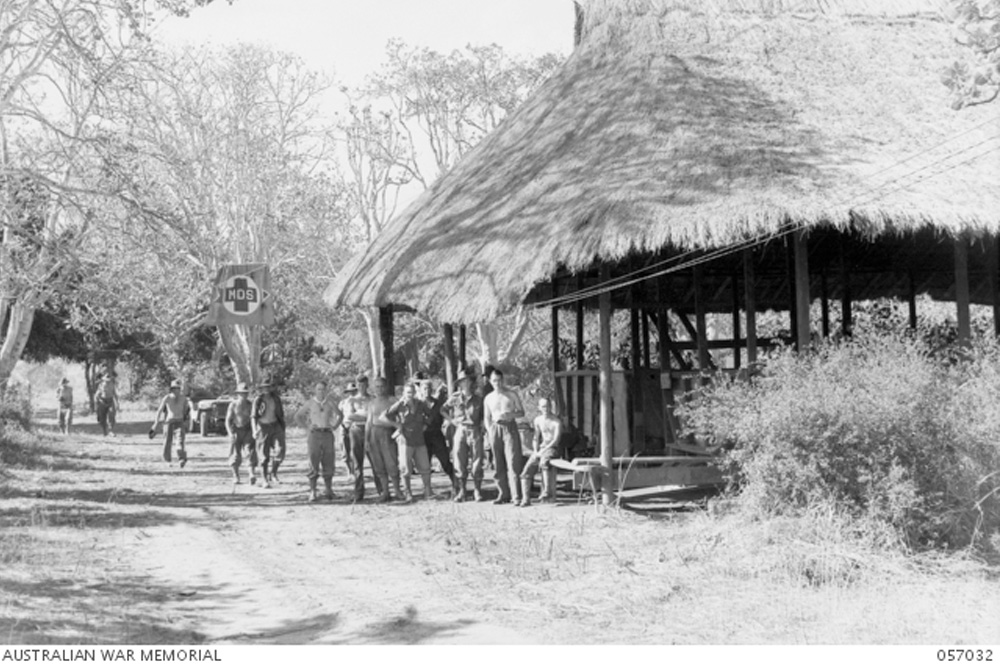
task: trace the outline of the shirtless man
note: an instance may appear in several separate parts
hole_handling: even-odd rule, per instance
[[[354,477],[354,498],[357,503],[363,500],[365,491],[364,476],[365,443],[366,439],[365,431],[368,418],[369,408],[372,398],[368,392],[368,378],[362,375],[356,378],[356,384],[357,390],[354,395],[349,396],[342,401],[344,420],[347,430],[345,442],[345,452],[350,462],[351,471]],[[375,487],[380,486],[380,480]]]
[[[229,465],[233,470],[233,480],[236,485],[241,483],[239,469],[242,462],[244,449],[246,452],[250,469],[250,481],[251,485],[255,484],[256,478],[257,459],[251,424],[251,403],[248,398],[248,386],[244,383],[239,383],[235,391],[236,397],[230,404],[228,408],[225,423],[226,429],[230,439]]]
[[[515,504],[520,504],[521,496],[521,486],[519,482],[519,476],[522,471],[524,462],[516,419],[524,416],[523,406],[517,393],[504,387],[503,371],[494,368],[489,380],[494,389],[483,399],[484,411],[483,418],[487,441],[492,447],[496,463],[495,478],[500,493],[493,504],[505,504],[511,502],[512,496]]]
[[[168,393],[162,400],[160,404],[150,431],[152,436],[160,423],[164,422],[164,442],[162,456],[164,461],[171,463],[171,449],[175,433],[178,434],[177,456],[181,469],[186,465],[187,457],[185,448],[186,422],[186,416],[190,411],[191,407],[189,399],[181,393],[181,383],[175,380],[171,382]]]
[[[307,475],[310,487],[309,501],[314,502],[318,500],[317,481],[319,477],[323,477],[326,500],[333,500],[332,479],[335,469],[336,458],[334,433],[343,420],[343,416],[336,403],[328,393],[328,384],[321,380],[316,384],[313,397],[307,400],[295,415],[296,422],[308,431],[307,446],[309,458],[309,471]]]
[[[424,436],[426,425],[431,419],[424,402],[416,398],[416,387],[411,382],[404,386],[402,398],[378,416],[382,422],[395,424],[397,431],[394,436],[397,440],[401,459],[405,466],[403,477],[405,490],[405,500],[412,500],[411,479],[414,472],[420,473],[423,482],[424,498],[429,501],[432,497],[430,463]]]
[[[115,435],[114,430],[116,423],[116,415],[119,408],[119,404],[114,371],[108,371],[103,376],[96,395],[96,415],[104,436]]]
[[[556,471],[549,462],[558,455],[558,445],[562,432],[562,422],[552,414],[550,401],[546,398],[540,398],[538,404],[540,414],[533,421],[534,432],[533,451],[527,461],[521,476],[522,494],[521,507],[531,506],[530,498],[535,474],[541,467],[543,475],[541,502],[555,501]]]
[[[285,428],[285,418],[282,402],[272,379],[268,378],[260,386],[260,394],[254,399],[251,411],[251,421],[258,458],[261,464],[264,479],[263,488],[270,488],[272,479],[277,482],[276,473],[285,453],[281,445],[283,441]],[[269,467],[274,455],[273,468]]]
[[[403,495],[400,489],[400,474],[397,444],[393,441],[392,436],[397,427],[395,423],[383,420],[379,417],[395,403],[395,398],[389,394],[388,385],[384,378],[379,377],[375,379],[375,395],[368,405],[368,418],[365,429],[366,447],[375,479],[381,482],[380,502],[390,501],[389,485],[390,479],[396,499],[402,499]]]

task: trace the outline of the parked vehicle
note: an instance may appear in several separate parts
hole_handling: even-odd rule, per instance
[[[213,398],[209,397],[196,401],[192,400],[195,409],[191,416],[190,432],[198,431],[202,436],[226,433],[225,421],[229,406],[236,397],[227,394]]]

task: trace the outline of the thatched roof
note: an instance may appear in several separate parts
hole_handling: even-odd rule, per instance
[[[445,321],[468,322],[488,319],[519,303],[537,283],[548,280],[558,267],[573,272],[603,261],[664,248],[716,247],[776,227],[788,219],[810,225],[863,225],[870,234],[933,225],[952,233],[964,228],[995,231],[1000,221],[1000,159],[996,105],[954,111],[940,74],[958,55],[950,24],[938,14],[939,3],[928,0],[728,0],[596,0],[585,5],[583,39],[566,64],[517,111],[391,223],[368,249],[347,264],[327,293],[333,305],[406,304]]]

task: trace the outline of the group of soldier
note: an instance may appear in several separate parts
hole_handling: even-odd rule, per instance
[[[119,402],[117,391],[116,374],[112,371],[107,371],[101,375],[99,383],[94,396],[97,420],[101,427],[104,436],[114,436]],[[68,435],[73,422],[74,404],[73,389],[68,378],[63,377],[56,390],[57,412],[57,419],[59,431]]]
[[[400,399],[395,397],[384,377],[374,379],[374,394],[370,394],[368,377],[359,376],[340,401],[331,393],[327,381],[316,382],[313,394],[293,416],[293,423],[307,430],[309,500],[333,499],[332,479],[336,468],[336,437],[339,431],[348,468],[353,480],[353,500],[362,501],[365,495],[365,461],[369,465],[379,502],[413,500],[412,476],[421,476],[423,497],[431,500],[431,457],[438,460],[441,470],[450,480],[452,500],[459,503],[469,499],[468,481],[473,480],[472,499],[478,502],[486,500],[483,488],[486,453],[492,451],[497,492],[493,503],[529,506],[535,473],[543,471],[542,500],[555,499],[555,469],[549,462],[556,457],[562,429],[547,398],[539,399],[539,415],[533,421],[532,452],[524,457],[517,421],[526,414],[517,392],[505,386],[503,372],[487,367],[482,388],[477,387],[475,374],[463,370],[457,375],[458,390],[450,394],[443,385],[434,389],[432,380],[419,373],[403,386]],[[285,417],[280,399],[270,379],[262,385],[260,393],[251,403],[246,385],[239,385],[227,412],[226,427],[230,440],[229,462],[235,483],[240,483],[240,468],[244,458],[249,460],[251,485],[256,482],[258,463],[263,473],[265,487],[275,480],[285,453]],[[165,444],[165,458],[169,457],[169,439]],[[321,478],[324,486],[322,496],[318,487]]]

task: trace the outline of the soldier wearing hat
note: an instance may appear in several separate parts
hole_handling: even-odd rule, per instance
[[[350,446],[349,425],[345,418],[339,430],[341,447],[344,463],[348,470],[349,474],[354,475]],[[355,382],[351,380],[344,388],[342,400],[338,403],[338,408],[342,414],[346,414],[348,399],[357,393],[357,386]]]
[[[474,499],[478,502],[483,500],[481,487],[483,479],[484,457],[482,429],[483,409],[482,398],[474,392],[475,375],[463,370],[458,373],[457,380],[460,389],[452,394],[440,410],[448,425],[455,428],[452,447],[453,462],[456,469],[458,481],[454,500],[459,503],[465,500],[468,479],[471,471],[474,485]]]
[[[384,502],[391,500],[390,491],[390,481],[396,499],[402,499],[403,495],[400,489],[400,473],[398,447],[391,437],[397,428],[396,423],[382,420],[380,416],[395,403],[395,399],[389,391],[387,381],[381,377],[377,377],[374,384],[375,394],[368,406],[368,419],[365,432],[366,438],[366,448],[373,472],[373,477],[381,486],[379,501]]]
[[[249,389],[247,383],[239,383],[235,390],[236,398],[230,402],[227,412],[225,423],[226,429],[230,439],[230,449],[228,462],[233,471],[233,483],[240,484],[239,470],[245,449],[250,468],[250,481],[251,485],[255,484],[257,475],[257,457],[251,424],[252,405],[248,397]]]
[[[110,433],[114,437],[114,428],[116,424],[116,414],[119,408],[119,403],[114,372],[109,370],[102,377],[96,393],[96,419],[101,426],[104,437]]]
[[[284,434],[286,426],[282,402],[273,379],[269,376],[262,383],[251,407],[251,421],[258,459],[261,465],[264,479],[263,488],[270,488],[272,479],[277,482],[277,471],[284,457]]]
[[[182,468],[186,465],[187,457],[185,448],[186,424],[186,417],[191,411],[190,400],[182,394],[180,381],[175,380],[170,383],[168,394],[161,401],[150,431],[150,436],[153,437],[159,424],[164,422],[164,440],[162,456],[164,461],[171,463],[171,449],[176,432],[178,443],[176,452],[179,463]]]
[[[59,430],[68,436],[73,418],[73,390],[68,378],[63,377],[56,393],[58,414],[57,412]]]

